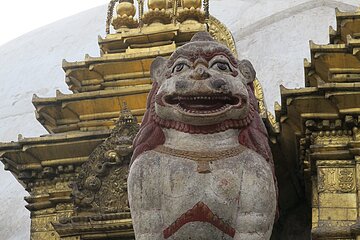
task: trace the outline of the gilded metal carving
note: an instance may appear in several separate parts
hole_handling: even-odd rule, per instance
[[[318,171],[318,191],[319,193],[326,192],[341,192],[345,193],[352,192],[355,190],[356,183],[355,185],[355,169],[351,168],[329,168],[321,167]]]
[[[208,21],[209,29],[210,34],[218,41],[224,44],[229,47],[229,49],[233,52],[235,56],[237,56],[237,52],[235,42],[231,33],[228,28],[217,19],[215,17],[211,16],[210,16]]]
[[[119,212],[128,210],[127,197],[127,189],[126,182],[128,171],[128,166],[132,149],[132,142],[138,130],[138,126],[136,122],[129,111],[126,109],[122,111],[120,119],[116,126],[112,131],[111,135],[102,144],[98,146],[90,156],[88,161],[81,166],[77,179],[72,185],[73,189],[74,203],[78,212],[86,211],[97,212]]]

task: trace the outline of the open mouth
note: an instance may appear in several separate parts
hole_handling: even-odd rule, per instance
[[[233,106],[237,106],[241,105],[241,98],[230,95],[221,95],[187,96],[179,96],[169,95],[164,98],[165,103],[176,106],[182,111],[190,113],[203,114],[215,113],[225,111]]]

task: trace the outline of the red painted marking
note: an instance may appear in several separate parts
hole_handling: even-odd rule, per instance
[[[218,216],[214,214],[206,204],[202,202],[199,202],[191,209],[185,213],[172,224],[167,228],[163,232],[164,238],[166,239],[170,237],[174,234],[183,226],[188,223],[193,222],[206,222],[211,224],[217,228],[221,231],[233,238],[235,235],[235,229],[230,226],[222,221]]]
[[[221,185],[225,187],[229,185],[229,181],[226,179],[222,179],[220,182]]]

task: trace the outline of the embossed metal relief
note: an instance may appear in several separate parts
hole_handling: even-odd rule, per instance
[[[212,16],[210,16],[208,22],[209,28],[208,30],[212,37],[216,40],[226,45],[231,50],[233,54],[237,57],[237,52],[235,42],[231,33],[229,29],[222,23],[219,20]]]
[[[326,192],[334,193],[335,192],[341,192],[346,193],[355,191],[355,169],[353,168],[328,168],[320,167],[318,171],[318,191],[319,193]]]
[[[314,144],[330,145],[331,144],[347,144],[352,138],[352,131],[342,130],[334,130],[332,131],[324,131],[314,132],[312,135]]]
[[[76,181],[72,184],[74,201],[75,206],[78,212],[87,211],[100,213],[119,212],[128,210],[127,191],[126,181],[128,173],[128,166],[132,151],[132,142],[138,130],[138,125],[131,115],[130,111],[123,111],[119,121],[109,137],[99,146],[98,146],[90,156],[88,161],[81,166],[78,170],[78,175]]]

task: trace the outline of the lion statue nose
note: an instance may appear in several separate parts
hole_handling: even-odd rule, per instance
[[[211,83],[211,85],[214,89],[219,90],[224,89],[226,86],[226,82],[224,80],[220,79],[215,79],[217,80],[213,80]]]
[[[210,77],[210,74],[208,72],[206,67],[202,65],[198,66],[192,71],[194,72],[192,72],[190,77],[195,80],[204,80]]]

